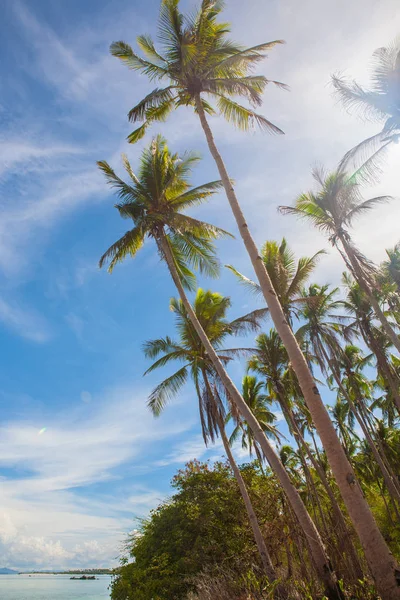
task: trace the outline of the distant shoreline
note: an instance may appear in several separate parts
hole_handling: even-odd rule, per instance
[[[89,570],[79,570],[57,571],[17,571],[12,574],[21,575],[84,575],[88,576],[95,575],[112,575],[115,571],[111,569],[91,569]]]

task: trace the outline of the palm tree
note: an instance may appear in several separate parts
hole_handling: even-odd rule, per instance
[[[381,270],[388,280],[393,282],[396,286],[398,294],[400,291],[400,242],[398,242],[393,249],[386,249],[386,253],[389,259],[385,261],[381,264]]]
[[[215,370],[195,330],[182,301],[172,298],[170,302],[170,308],[176,316],[176,329],[179,335],[179,340],[175,341],[168,337],[149,341],[144,344],[144,353],[150,359],[158,358],[144,374],[148,374],[159,368],[178,361],[184,364],[181,368],[158,385],[150,394],[148,404],[154,415],[159,416],[168,401],[177,395],[190,376],[194,384],[199,404],[199,409],[202,432],[205,443],[215,440],[215,435],[219,432],[233,472],[242,495],[265,572],[270,582],[276,581],[276,574],[245,484],[239,468],[233,456],[224,426],[224,404],[221,397],[221,392],[215,377]],[[230,300],[222,295],[198,289],[193,306],[197,318],[216,350],[221,361],[225,363],[237,353],[236,349],[222,350],[222,344],[228,336],[242,334],[257,328],[259,319],[264,311],[257,311],[233,321],[226,320],[226,313],[230,305]]]
[[[271,398],[262,392],[264,385],[263,381],[258,381],[256,377],[251,375],[245,375],[242,380],[242,396],[256,418],[267,437],[272,438],[279,442],[280,438],[280,434],[273,425],[276,417],[267,406],[271,403]],[[232,411],[228,416],[228,422],[232,417],[236,422],[236,426],[233,431],[230,438],[230,443],[233,443],[241,437],[242,448],[248,450],[251,457],[254,449],[261,467],[263,463],[263,456],[251,430],[235,411]]]
[[[293,252],[289,247],[284,237],[279,245],[276,241],[267,241],[263,246],[260,253],[264,264],[272,283],[283,311],[290,324],[293,325],[293,319],[298,315],[297,306],[297,299],[304,285],[316,267],[321,255],[325,254],[325,250],[320,250],[311,257],[301,257],[297,262]],[[260,294],[261,290],[260,285],[245,276],[239,272],[231,265],[226,265],[250,291]]]
[[[393,142],[397,142],[400,135],[400,93],[399,89],[400,67],[400,39],[396,39],[392,44],[378,49],[373,53],[372,84],[371,89],[365,89],[356,82],[337,76],[332,76],[332,82],[336,92],[346,109],[357,109],[364,117],[384,122],[383,128],[380,133],[365,140],[349,151],[341,163],[345,164],[359,155],[365,163],[365,153],[369,150],[373,150],[373,158],[378,156],[382,148]]]
[[[360,287],[348,274],[343,273],[343,282],[347,289],[347,295],[343,305],[347,314],[352,316],[352,320],[349,324],[349,327],[358,329],[365,343],[376,357],[378,372],[389,387],[392,397],[400,414],[400,379],[390,363],[387,347],[388,345],[387,338],[382,333],[382,331],[375,326],[373,320],[373,312],[367,296]]]
[[[310,222],[318,229],[329,235],[329,240],[339,251],[347,266],[355,279],[367,296],[386,334],[400,353],[400,340],[385,316],[372,289],[376,287],[374,267],[359,250],[355,247],[348,230],[356,218],[361,216],[377,205],[390,200],[390,196],[381,196],[363,200],[360,194],[359,185],[355,177],[350,177],[345,173],[339,170],[328,175],[318,168],[313,170],[313,175],[319,187],[317,194],[312,191],[301,194],[297,199],[293,207],[281,206],[280,211],[285,214],[293,214]]]
[[[139,174],[135,175],[129,163],[125,160],[126,169],[132,181],[129,185],[119,178],[106,162],[98,163],[108,181],[116,190],[122,202],[116,206],[122,216],[133,219],[134,227],[107,250],[100,260],[100,267],[109,259],[109,270],[129,255],[135,256],[147,236],[155,240],[159,254],[166,263],[173,281],[192,324],[204,347],[230,399],[252,429],[256,439],[278,478],[308,539],[318,575],[324,583],[328,595],[333,599],[338,597],[336,579],[330,568],[324,546],[316,528],[289,477],[272,448],[254,416],[231,379],[197,317],[183,287],[191,288],[195,277],[188,267],[193,265],[210,274],[216,274],[217,265],[213,251],[212,241],[218,236],[227,233],[215,227],[182,214],[180,210],[199,203],[219,187],[219,182],[213,182],[190,190],[188,176],[195,157],[190,156],[180,160],[178,155],[171,155],[163,138],[158,138],[143,152]]]
[[[202,0],[200,9],[194,17],[185,18],[179,10],[179,0],[162,0],[159,24],[159,37],[162,48],[158,51],[149,36],[140,36],[137,42],[147,58],[139,57],[126,42],[114,42],[111,47],[111,53],[122,60],[132,69],[143,73],[153,80],[169,80],[167,87],[155,89],[129,112],[130,121],[145,121],[128,139],[133,142],[141,138],[152,121],[163,120],[179,105],[193,106],[199,117],[211,153],[216,163],[226,194],[276,328],[287,350],[306,402],[326,451],[340,490],[360,538],[380,592],[400,599],[400,591],[397,587],[391,555],[359,487],[349,484],[349,475],[355,476],[341,446],[307,362],[285,317],[246,221],[224,163],[215,143],[206,115],[214,110],[204,98],[204,94],[215,98],[220,113],[235,125],[245,130],[255,123],[265,130],[280,133],[280,129],[250,108],[243,107],[233,100],[232,96],[245,97],[255,106],[261,104],[263,91],[269,82],[264,76],[255,76],[248,73],[264,56],[263,52],[280,42],[270,42],[246,49],[239,47],[228,39],[229,25],[217,22],[224,4],[219,0]],[[224,384],[232,398],[236,395],[238,401],[243,400],[233,384],[225,378]],[[248,424],[257,429],[256,420],[250,422],[251,416],[243,402],[239,407]],[[315,562],[323,568],[322,555],[318,549],[319,559]],[[223,376],[222,364],[217,374]],[[262,432],[257,432],[264,443]],[[208,344],[205,335],[203,341]]]

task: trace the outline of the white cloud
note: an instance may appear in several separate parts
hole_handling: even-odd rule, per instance
[[[222,442],[218,439],[215,444],[206,446],[201,435],[196,435],[192,438],[178,443],[170,453],[164,458],[155,462],[155,466],[165,466],[175,464],[183,464],[196,458],[200,459],[204,458],[207,453],[217,450],[222,447]]]
[[[112,389],[101,398],[92,396],[91,404],[81,404],[59,413],[40,418],[32,416],[2,424],[0,428],[0,465],[15,475],[1,478],[0,503],[2,510],[0,521],[0,563],[18,566],[39,565],[45,567],[58,568],[77,561],[84,565],[112,561],[117,555],[125,533],[131,525],[132,515],[144,515],[163,494],[139,484],[127,482],[127,474],[135,465],[148,466],[146,445],[151,436],[153,452],[162,446],[164,440],[172,439],[188,430],[193,425],[171,415],[155,421],[145,405],[146,392],[136,387]],[[117,500],[116,492],[109,491],[107,496],[98,492],[92,499],[91,485],[114,480],[114,486],[124,485],[124,497]],[[102,550],[96,554],[98,546]]]
[[[47,342],[52,336],[50,328],[45,319],[34,311],[28,309],[22,308],[13,301],[11,304],[0,297],[0,321],[8,328],[27,339],[39,343]]]

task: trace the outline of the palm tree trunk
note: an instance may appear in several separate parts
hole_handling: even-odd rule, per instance
[[[203,329],[187,297],[179,277],[171,251],[170,247],[164,233],[158,239],[160,253],[164,257],[177,290],[190,319],[203,345],[231,400],[247,422],[281,485],[306,536],[317,573],[326,590],[326,594],[330,600],[337,600],[341,598],[341,593],[338,587],[335,576],[330,567],[330,563],[320,536],[297,491],[292,484],[290,479],[279,458],[271,446],[262,429],[226,371],[215,350]]]
[[[352,273],[355,279],[368,298],[374,311],[376,316],[381,323],[386,334],[397,350],[400,354],[400,339],[393,329],[380,307],[378,302],[366,281],[364,275],[353,250],[343,234],[339,234],[338,236],[344,249],[349,261]]]
[[[210,151],[215,161],[242,238],[249,255],[270,312],[271,317],[285,347],[299,382],[304,398],[320,437],[343,499],[363,548],[378,591],[385,600],[400,600],[400,592],[395,575],[396,563],[377,525],[356,478],[353,470],[343,450],[313,377],[294,335],[285,317],[269,276],[248,227],[222,159],[215,144],[199,95],[195,97],[197,111],[205,134]]]

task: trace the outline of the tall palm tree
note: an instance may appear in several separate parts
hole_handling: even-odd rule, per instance
[[[343,282],[347,289],[347,294],[343,305],[347,314],[352,316],[352,320],[348,326],[352,328],[356,327],[361,334],[364,341],[376,358],[378,372],[386,383],[390,390],[397,409],[400,414],[400,378],[391,364],[389,359],[387,345],[388,347],[387,338],[383,335],[381,330],[375,326],[373,318],[373,312],[367,296],[356,282],[346,273],[343,276]]]
[[[358,156],[365,162],[365,154],[372,151],[373,156],[379,154],[382,146],[386,147],[390,143],[398,141],[400,134],[400,91],[399,87],[400,73],[400,37],[391,44],[385,47],[378,48],[373,54],[371,85],[371,89],[366,89],[359,85],[356,81],[337,76],[332,76],[332,82],[338,96],[347,110],[356,109],[366,118],[384,122],[381,132],[365,140],[348,152],[343,162],[348,162]]]
[[[341,446],[308,364],[285,317],[239,203],[231,180],[214,140],[206,115],[214,110],[204,98],[204,94],[215,98],[220,113],[238,127],[246,130],[255,123],[264,129],[278,133],[282,131],[252,109],[239,105],[231,96],[245,97],[255,106],[262,103],[262,93],[269,82],[264,76],[250,75],[251,70],[264,56],[263,52],[280,42],[275,41],[244,49],[228,40],[229,24],[217,22],[224,3],[219,0],[203,0],[197,15],[185,18],[179,10],[179,0],[162,0],[159,24],[159,35],[161,49],[157,50],[150,36],[139,36],[138,43],[147,58],[139,57],[126,42],[114,42],[111,47],[111,53],[126,63],[130,68],[144,73],[152,80],[169,80],[167,87],[154,90],[130,111],[129,116],[132,121],[144,122],[128,139],[133,142],[143,136],[149,124],[156,120],[165,120],[172,110],[181,105],[192,105],[198,115],[211,153],[216,163],[228,200],[266,301],[274,324],[286,347],[305,399],[325,449],[344,501],[355,525],[380,592],[400,598],[394,572],[394,562],[358,485],[349,484],[355,476]],[[257,427],[256,421],[249,422],[250,412],[245,416],[246,407],[242,404],[242,414],[250,425]],[[230,380],[228,393],[240,395]],[[221,365],[219,375],[223,372]]]
[[[270,582],[276,581],[276,574],[245,484],[239,468],[233,456],[224,426],[224,404],[220,388],[215,379],[215,370],[195,330],[182,301],[172,298],[170,302],[170,309],[174,312],[176,319],[176,327],[179,337],[178,342],[168,337],[149,341],[144,344],[144,353],[149,358],[158,358],[150,367],[145,374],[175,362],[184,363],[181,368],[158,385],[150,394],[148,404],[154,415],[159,416],[168,401],[177,395],[189,376],[194,384],[198,400],[201,425],[203,437],[206,443],[215,440],[215,434],[220,434],[230,464],[245,504],[249,519],[265,572]],[[235,349],[221,350],[223,343],[228,336],[246,333],[250,329],[257,328],[260,315],[260,310],[230,322],[225,317],[231,301],[222,295],[198,289],[193,305],[196,316],[217,352],[220,359],[224,363],[237,353]]]
[[[376,315],[388,337],[400,354],[400,339],[387,319],[374,294],[375,283],[375,270],[372,264],[355,246],[348,231],[355,219],[365,214],[377,205],[390,200],[390,196],[381,196],[363,200],[360,193],[360,185],[356,178],[350,177],[345,173],[339,170],[328,175],[322,170],[318,168],[313,170],[313,176],[318,185],[318,192],[310,191],[302,194],[298,197],[293,207],[281,206],[280,211],[285,214],[293,214],[312,223],[317,229],[329,235],[329,241],[338,249],[348,268],[357,282],[368,297]]]
[[[219,182],[213,182],[190,190],[188,178],[195,157],[190,156],[180,160],[178,155],[171,155],[163,138],[158,138],[143,152],[139,174],[135,175],[129,163],[125,159],[126,168],[132,181],[129,185],[119,178],[107,163],[101,162],[99,166],[106,176],[107,180],[116,190],[122,202],[116,206],[122,216],[132,219],[135,226],[107,250],[100,260],[100,266],[110,260],[110,270],[128,255],[135,256],[148,236],[156,242],[159,254],[166,264],[187,313],[230,399],[252,429],[256,439],[278,478],[308,539],[317,572],[328,594],[332,599],[338,597],[336,579],[329,566],[329,561],[324,546],[317,530],[289,477],[255,418],[228,374],[223,364],[203,329],[184,290],[193,286],[194,276],[189,267],[193,265],[210,274],[215,274],[217,265],[213,251],[212,241],[218,236],[227,233],[213,226],[184,215],[180,210],[201,202],[219,187]]]
[[[315,269],[321,256],[326,253],[324,250],[320,250],[311,257],[302,257],[296,261],[295,255],[288,245],[284,237],[281,242],[272,241],[268,241],[262,246],[260,254],[266,269],[268,273],[285,315],[292,326],[293,320],[298,314],[297,307],[297,299],[301,290],[312,273]],[[250,291],[261,294],[261,286],[236,270],[232,265],[226,265]]]

